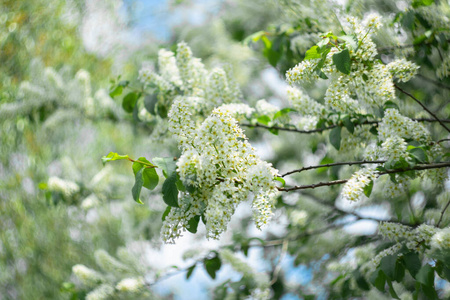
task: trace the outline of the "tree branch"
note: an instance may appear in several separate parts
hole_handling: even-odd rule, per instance
[[[400,169],[396,169],[388,170],[378,173],[378,175],[392,174],[405,172],[415,170],[423,170],[450,167],[450,162],[446,162],[442,163],[439,163],[423,165],[419,165],[412,168]],[[289,188],[277,187],[279,191],[287,192],[296,190],[313,189],[317,187],[328,186],[336,185],[346,183],[349,179],[341,179],[343,180],[338,180],[326,182],[321,182],[314,184],[308,185],[294,186]]]
[[[314,133],[318,133],[332,129],[338,126],[339,125],[335,124],[325,127],[316,129],[308,130],[302,130],[294,128],[275,126],[269,126],[258,123],[254,124],[250,124],[245,123],[239,125],[243,127],[256,128],[261,128],[271,130],[271,129],[283,131],[294,132],[306,134]],[[437,120],[429,118],[412,118],[412,120],[420,122],[437,122],[450,123],[450,119]],[[380,123],[382,121],[376,120],[372,120],[374,121],[366,121],[362,123],[358,124],[356,124],[356,126],[365,125],[375,125]]]
[[[415,101],[425,110],[432,116],[449,132],[450,132],[450,130],[436,115],[432,112],[421,102],[411,94],[407,92],[398,86],[399,85],[394,84],[395,87],[400,91],[411,98]]]
[[[306,167],[301,167],[303,168],[293,170],[281,175],[281,177],[284,177],[291,174],[295,173],[299,173],[303,171],[325,167],[329,167],[345,165],[352,165],[371,164],[379,164],[387,162],[384,160],[368,161],[364,160],[362,161],[343,162],[331,163],[327,164],[310,166]]]
[[[436,226],[437,227],[439,227],[441,222],[442,222],[444,214],[445,214],[445,212],[450,205],[450,200],[449,200],[441,212],[441,214],[438,222]]]

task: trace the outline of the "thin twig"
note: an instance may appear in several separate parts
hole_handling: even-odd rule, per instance
[[[269,129],[292,132],[303,133],[303,134],[318,133],[328,130],[332,129],[338,126],[339,125],[335,124],[325,127],[316,129],[308,130],[302,130],[294,128],[275,126],[270,126],[264,125],[259,123],[251,124],[244,123],[239,125],[243,127],[258,128]],[[430,118],[412,118],[413,121],[424,122],[440,122],[438,121]],[[375,125],[380,123],[382,121],[373,120],[375,121],[366,121],[362,123],[358,124],[356,124],[356,126],[365,125]],[[439,121],[445,123],[450,123],[450,119],[444,119]]]
[[[239,124],[244,127],[262,128],[267,129],[271,129],[283,131],[287,131],[301,133],[305,133],[305,134],[321,132],[337,127],[339,125],[331,125],[327,127],[317,129],[309,130],[300,130],[295,128],[291,128],[276,126],[269,126],[258,123],[254,124]]]
[[[281,175],[281,177],[284,177],[291,174],[295,173],[299,173],[303,171],[314,169],[322,168],[325,167],[329,167],[345,165],[351,165],[372,164],[379,164],[387,162],[385,161],[387,160],[382,160],[368,161],[364,160],[362,161],[342,162],[331,163],[327,164],[310,166],[301,168],[299,169],[293,170]]]
[[[419,165],[412,168],[398,169],[394,169],[388,170],[378,173],[378,175],[392,174],[399,173],[416,170],[423,170],[441,168],[450,167],[450,162],[445,162],[443,163],[439,163],[423,165]],[[321,182],[314,184],[308,185],[294,186],[289,188],[277,187],[279,191],[287,192],[296,190],[313,189],[317,187],[338,185],[346,183],[349,179],[343,179],[341,180],[337,180],[326,182]]]
[[[444,139],[442,139],[438,141],[437,140],[437,144],[438,144],[445,141],[450,141],[450,139],[448,138]]]
[[[439,227],[441,222],[442,222],[444,214],[445,214],[445,212],[450,205],[450,200],[449,200],[441,212],[441,214],[437,224],[436,227]]]
[[[397,85],[394,85],[397,89],[414,100],[415,101],[425,110],[432,116],[449,132],[450,132],[450,130],[436,115],[427,108],[424,104],[411,94],[407,92],[401,88]]]

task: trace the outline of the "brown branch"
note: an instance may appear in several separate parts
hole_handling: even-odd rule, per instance
[[[425,110],[432,116],[449,132],[450,132],[450,130],[436,115],[432,112],[421,102],[415,97],[411,94],[407,92],[401,88],[397,85],[394,85],[397,89],[414,100],[415,101]]]
[[[318,133],[328,130],[332,129],[338,126],[339,125],[335,124],[325,127],[316,129],[308,130],[302,130],[294,128],[275,126],[270,126],[264,125],[259,123],[251,124],[244,123],[239,125],[243,127],[256,128],[261,128],[271,130],[271,129],[276,130],[292,132],[303,133],[303,134]],[[420,122],[438,122],[440,121],[444,123],[450,123],[450,119],[445,119],[437,121],[437,120],[429,118],[412,118],[412,120]],[[380,123],[381,121],[374,120],[372,121],[366,121],[362,123],[358,124],[356,124],[356,126],[365,125],[375,125]]]
[[[384,160],[369,161],[364,160],[362,161],[343,162],[331,163],[327,164],[310,166],[301,168],[299,169],[293,170],[281,175],[281,177],[284,177],[291,174],[295,173],[299,173],[303,171],[325,167],[329,167],[345,165],[352,165],[371,164],[379,164],[387,162]]]
[[[378,173],[378,175],[392,174],[405,172],[415,170],[423,170],[450,167],[450,162],[445,162],[443,163],[439,163],[423,165],[419,165],[412,168],[398,169],[394,169],[388,170]],[[338,185],[345,183],[349,180],[347,179],[341,179],[343,180],[338,180],[326,182],[321,182],[314,184],[308,185],[294,186],[289,188],[277,187],[279,191],[287,192],[296,190],[313,189],[317,187]]]
[[[241,126],[255,128],[274,129],[274,130],[287,131],[301,133],[305,133],[305,134],[321,132],[337,127],[339,125],[331,125],[327,127],[317,129],[309,130],[301,130],[293,128],[282,127],[278,126],[269,126],[258,123],[254,124],[240,124]]]
[[[450,139],[448,138],[444,139],[442,139],[436,142],[438,144],[445,141],[450,141]]]
[[[445,214],[445,212],[450,205],[450,200],[449,200],[441,212],[441,214],[437,224],[436,227],[439,227],[441,222],[442,222],[444,214]]]

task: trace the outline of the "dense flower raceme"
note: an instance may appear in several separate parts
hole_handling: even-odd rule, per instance
[[[371,181],[375,180],[377,176],[377,171],[372,168],[365,168],[356,172],[349,180],[345,185],[342,191],[342,195],[344,199],[351,201],[356,201],[361,199],[364,195],[364,188],[369,185]]]
[[[375,58],[377,54],[376,46],[369,36],[382,26],[378,16],[370,15],[361,23],[355,18],[347,18],[350,31],[356,36],[357,44],[357,50],[349,48],[352,62],[349,74],[345,74],[339,71],[333,63],[333,55],[342,50],[335,47],[330,50],[321,69],[326,76],[330,78],[330,83],[325,95],[325,105],[327,109],[343,113],[363,113],[369,111],[377,105],[382,105],[386,102],[395,100],[395,93],[393,81],[394,77],[402,81],[408,81],[417,71],[418,67],[414,64],[403,59],[399,59],[385,65]],[[297,83],[302,84],[317,81],[319,76],[316,70],[321,59],[315,59],[307,59],[288,71],[286,75],[288,83],[293,84]],[[317,112],[317,105],[312,105],[311,110],[308,114],[312,115]]]
[[[221,106],[213,110],[212,114],[197,128],[191,117],[192,111],[185,97],[177,97],[169,113],[169,129],[177,139],[182,153],[177,163],[179,176],[185,185],[195,187],[194,191],[190,193],[181,193],[180,208],[172,208],[163,224],[162,235],[164,242],[172,243],[186,229],[189,220],[195,216],[205,215],[206,220],[207,238],[218,238],[221,233],[225,231],[228,223],[238,204],[248,199],[251,193],[253,197],[254,218],[258,228],[267,223],[271,216],[277,190],[273,179],[278,172],[271,165],[259,159],[255,154],[255,150],[248,142],[242,130],[230,113],[230,105]]]
[[[161,49],[158,54],[158,66],[159,74],[150,67],[145,65],[140,71],[139,75],[141,82],[148,86],[156,87],[160,95],[167,104],[171,104],[177,95],[187,96],[197,100],[193,104],[197,112],[203,116],[208,116],[212,109],[224,103],[238,103],[242,97],[238,84],[233,80],[232,71],[228,65],[223,68],[217,67],[210,71],[207,70],[199,58],[193,57],[191,49],[183,41],[177,45],[177,54],[167,50]]]
[[[304,117],[308,117],[311,123],[325,116],[335,113],[354,115],[359,114],[373,114],[380,107],[388,103],[395,106],[395,97],[394,80],[406,82],[412,78],[417,72],[418,66],[404,59],[397,59],[386,65],[376,58],[377,49],[370,36],[381,27],[380,17],[370,14],[362,23],[355,18],[347,17],[348,30],[354,35],[356,44],[352,45],[349,41],[337,46],[333,45],[323,62],[323,66],[319,66],[321,58],[307,59],[288,71],[286,75],[289,85],[288,96],[295,109]],[[342,134],[341,143],[341,150],[365,148],[364,159],[368,160],[405,161],[409,162],[413,159],[408,151],[408,142],[413,141],[425,146],[433,144],[429,133],[423,125],[403,115],[395,108],[387,108],[378,127],[378,135],[374,136],[366,126],[359,126],[351,133],[346,131]],[[376,177],[368,168],[354,174],[344,187],[343,192],[343,198],[353,201],[361,199],[364,194],[364,187]],[[299,88],[292,85],[309,83],[319,80],[318,71],[322,71],[325,76],[329,78],[329,84],[326,92],[324,106],[308,96]],[[408,185],[408,181],[400,175],[395,175],[397,183],[386,183],[385,195],[391,197],[399,196]],[[351,66],[348,74],[342,72],[335,64],[333,56],[345,48],[349,51]],[[446,176],[445,171],[439,170],[420,172],[431,178],[434,182],[443,183]],[[437,157],[441,146],[434,144],[431,150],[425,150],[430,158]],[[309,126],[302,122],[304,129]]]

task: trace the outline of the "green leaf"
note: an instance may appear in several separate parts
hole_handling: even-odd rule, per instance
[[[270,117],[266,115],[261,115],[263,116],[259,116],[257,119],[258,124],[259,123],[267,126],[268,124],[271,120],[271,118]]]
[[[434,2],[434,0],[414,0],[412,3],[412,7],[415,8],[417,8],[421,6],[429,6],[433,4]]]
[[[341,128],[339,125],[331,130],[329,137],[330,143],[338,150],[340,149],[341,141]]]
[[[276,51],[273,46],[271,41],[268,39],[266,35],[262,35],[261,38],[262,42],[263,41],[265,48],[263,51],[264,56],[267,58],[269,62],[272,66],[276,67],[277,63],[281,57],[282,56],[282,52],[280,51]]]
[[[371,277],[371,282],[379,291],[384,292],[385,292],[385,290],[386,276],[382,270],[376,269],[378,270],[374,272]]]
[[[419,271],[417,274],[416,279],[417,281],[426,286],[428,286],[430,287],[434,285],[434,268],[427,264],[425,264]]]
[[[342,299],[348,299],[348,298],[350,294],[350,278],[344,281],[341,287],[341,295]]]
[[[103,156],[102,158],[102,162],[104,166],[106,163],[106,162],[118,160],[124,159],[128,159],[128,155],[120,155],[116,153],[112,152],[110,152],[107,156]]]
[[[284,187],[286,183],[284,179],[281,177],[276,177],[273,179],[282,183],[282,187]]]
[[[133,111],[134,106],[135,106],[139,96],[138,94],[134,92],[130,92],[123,98],[122,102],[122,106],[125,111],[129,113],[132,113]]]
[[[373,180],[371,180],[368,185],[364,186],[364,193],[367,197],[371,197],[369,196],[371,195],[374,184]]]
[[[443,266],[442,275],[443,277],[441,278],[445,278],[448,281],[450,281],[450,268],[449,268],[445,266]]]
[[[390,108],[394,108],[398,110],[399,110],[399,108],[397,104],[395,102],[391,101],[388,101],[384,103],[383,110],[390,109]]]
[[[143,178],[144,182],[143,186],[148,189],[152,190],[157,186],[159,181],[159,177],[155,169],[156,168],[150,168],[146,165],[139,162],[144,162],[153,165],[153,164],[148,161],[145,157],[140,157],[137,161],[133,162],[132,168],[135,175],[139,170],[143,169]]]
[[[425,295],[427,300],[430,300],[439,299],[436,291],[434,287],[433,286],[421,285],[423,291]]]
[[[135,178],[135,183],[132,189],[132,194],[133,198],[137,203],[142,204],[144,203],[140,200],[140,195],[143,184],[143,169],[141,169],[136,173]]]
[[[116,86],[112,91],[111,90],[109,94],[111,98],[113,98],[117,96],[120,96],[121,95],[123,91],[123,86],[121,85]]]
[[[279,131],[278,129],[274,128],[269,128],[268,131],[273,134],[276,135],[278,135]]]
[[[259,31],[250,35],[244,39],[242,43],[245,45],[247,45],[251,42],[256,42],[260,40],[261,38],[265,33],[265,31]]]
[[[172,173],[176,172],[176,168],[177,168],[176,164],[176,160],[173,159],[175,158],[170,157],[158,158],[160,157],[156,157],[152,159],[155,165],[156,165],[163,170],[163,173],[166,178],[170,176]]]
[[[370,287],[366,280],[362,275],[359,270],[360,269],[356,269],[353,273],[354,278],[359,288],[366,291],[370,290]]]
[[[409,150],[408,151],[412,157],[413,157],[418,161],[422,163],[427,163],[428,161],[428,157],[426,153],[422,148],[417,147]]]
[[[277,119],[278,118],[288,114],[290,112],[295,112],[297,111],[291,108],[285,108],[283,109],[282,109],[276,113],[275,114],[273,118],[273,120]]]
[[[158,98],[156,93],[154,94],[150,94],[145,96],[144,101],[144,106],[149,113],[153,115],[156,115],[156,106],[158,102]]]
[[[167,118],[168,114],[168,111],[167,106],[162,103],[158,103],[157,106],[157,112],[160,117],[164,119]]]
[[[317,46],[313,46],[313,47],[306,51],[305,56],[305,60],[317,59],[322,57],[320,53],[318,51],[319,47]]]
[[[329,164],[334,162],[334,160],[328,156],[326,156],[320,161],[319,165]],[[317,168],[316,172],[319,174],[320,174],[328,170],[330,168],[324,167],[320,168]]]
[[[358,47],[358,40],[355,34],[351,35],[339,36],[338,39],[343,40],[352,50],[356,51]]]
[[[400,283],[403,279],[405,275],[405,268],[402,262],[402,259],[400,258],[396,261],[394,273],[394,278],[393,278],[395,281]]]
[[[380,268],[388,278],[393,279],[394,279],[395,275],[395,268],[397,257],[397,255],[387,255],[381,259],[380,266]]]
[[[220,258],[219,258],[216,253],[216,256],[212,258],[209,259],[207,258],[204,259],[204,266],[207,272],[213,280],[216,276],[216,272],[220,269],[221,265],[221,261]]]
[[[178,175],[177,179],[176,184],[178,190],[182,192],[185,192],[186,190],[186,188],[183,183],[180,179]]]
[[[349,132],[353,134],[354,132],[354,125],[349,116],[346,116],[346,117],[342,119],[344,125],[347,129]]]
[[[330,40],[330,38],[326,37],[327,38],[323,38],[319,43],[318,41],[317,45],[319,48],[323,48],[323,47],[327,46]]]
[[[333,62],[337,69],[339,71],[345,74],[350,74],[351,68],[351,61],[350,54],[348,49],[345,49],[341,51],[336,53],[332,56]]]
[[[198,225],[200,220],[200,216],[198,215],[196,215],[188,221],[189,228],[186,228],[188,231],[195,234],[197,231]]]
[[[374,126],[368,131],[374,135],[378,135],[378,131],[377,127]]]
[[[193,265],[187,269],[186,278],[187,281],[191,276],[196,266],[196,264]]]
[[[398,295],[396,293],[392,284],[392,281],[391,280],[387,280],[387,281],[389,288],[389,292],[394,299],[400,299]]]
[[[162,216],[162,221],[164,221],[170,212],[172,207],[171,206],[167,206],[167,207]]]
[[[174,172],[168,177],[167,177],[162,186],[163,199],[166,204],[173,207],[179,207],[178,204],[178,190],[176,185],[177,177],[178,176],[176,172]]]

